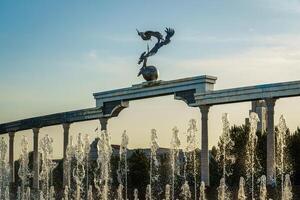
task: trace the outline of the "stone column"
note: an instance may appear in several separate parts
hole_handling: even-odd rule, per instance
[[[209,158],[208,139],[208,114],[210,106],[206,105],[202,105],[204,106],[200,106],[201,116],[201,137],[202,135],[201,142],[201,181],[204,181],[206,186],[208,186],[210,185],[209,174]]]
[[[13,183],[15,182],[15,174],[14,159],[14,140],[15,132],[9,132],[9,163],[11,170],[11,177],[10,182]]]
[[[65,160],[66,156],[66,152],[69,141],[69,133],[70,123],[64,123],[63,125],[62,123],[63,129],[63,138],[64,136],[63,143],[63,157]]]
[[[67,170],[69,169],[68,167],[68,163],[66,161],[66,152],[69,142],[69,133],[70,123],[64,123],[62,124],[63,128],[63,185],[64,187],[68,185],[69,185],[69,179],[68,181],[69,173],[71,173]]]
[[[276,99],[270,98],[269,98],[264,101],[266,101],[267,109],[267,184],[270,185],[274,183],[275,183],[276,179],[275,180],[276,175],[275,162],[275,144],[274,117],[274,108]]]
[[[107,123],[109,118],[105,117],[104,118],[100,118],[101,130],[101,131],[106,130],[107,130]]]
[[[39,128],[35,128],[31,129],[33,130],[33,186],[34,192],[37,192],[39,189],[39,151],[38,147],[39,137]]]

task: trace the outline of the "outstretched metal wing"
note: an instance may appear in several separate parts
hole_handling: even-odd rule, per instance
[[[171,40],[170,39],[175,33],[174,29],[168,28],[167,27],[165,31],[167,35],[166,36],[163,42],[162,41],[163,45],[168,45],[166,44],[170,43]]]
[[[157,31],[149,31],[141,32],[137,30],[138,35],[144,40],[150,40],[152,36],[153,37],[157,38],[158,42],[160,40],[163,40],[163,37],[161,33]]]
[[[150,31],[140,32],[137,30],[139,36],[144,40],[150,40],[152,36],[153,37],[157,38],[158,41],[156,43],[153,48],[149,51],[149,46],[148,48],[148,52],[143,52],[140,57],[138,63],[141,64],[144,60],[144,64],[142,65],[146,65],[147,59],[149,57],[155,55],[162,46],[169,44],[171,40],[170,39],[175,33],[174,29],[168,28],[166,28],[165,31],[166,35],[164,39],[162,35],[160,32]]]

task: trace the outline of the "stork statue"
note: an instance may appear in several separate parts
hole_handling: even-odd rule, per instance
[[[149,31],[141,32],[137,30],[138,35],[145,41],[149,40],[153,37],[157,39],[157,41],[153,48],[149,51],[149,46],[147,46],[147,53],[146,51],[142,53],[139,59],[138,64],[144,63],[138,74],[138,76],[142,75],[145,80],[148,81],[154,81],[158,79],[159,73],[156,67],[154,66],[147,66],[147,61],[148,57],[155,55],[161,47],[170,43],[170,38],[174,35],[175,31],[174,30],[170,28],[166,28],[165,31],[166,35],[164,39],[163,36],[160,32],[153,31]]]

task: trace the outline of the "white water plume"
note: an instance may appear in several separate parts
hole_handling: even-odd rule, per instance
[[[188,160],[189,161],[192,163],[192,170],[194,182],[194,200],[197,200],[197,173],[196,168],[197,170],[196,155],[196,140],[197,126],[196,121],[195,119],[191,119],[189,122],[189,125],[187,131],[186,137],[187,141],[186,152]],[[185,177],[187,176],[185,175],[184,175]]]
[[[238,194],[238,200],[246,200],[247,198],[245,192],[245,181],[243,177],[240,177],[239,185]]]
[[[251,199],[254,199],[254,178],[255,168],[257,160],[256,154],[257,136],[256,134],[257,130],[257,123],[259,122],[259,118],[257,114],[253,112],[251,112],[249,117],[250,125],[250,129],[249,136],[246,148],[246,172],[247,180],[250,180],[251,182]]]
[[[168,184],[166,184],[165,189],[165,200],[170,200],[170,185]]]
[[[283,116],[284,115],[281,115],[279,121],[278,127],[278,131],[276,133],[276,163],[277,173],[281,178],[281,189],[282,199],[284,199],[284,182],[285,184],[284,176],[287,170],[289,164],[287,152],[287,136],[288,138],[287,132],[288,128],[287,127],[286,122]]]
[[[121,197],[123,200],[123,189],[125,189],[125,199],[127,199],[127,193],[128,189],[127,182],[128,177],[127,172],[128,174],[127,154],[127,147],[129,142],[129,138],[125,130],[122,135],[122,139],[120,147],[119,156],[118,172],[117,171],[118,177],[119,187],[123,186],[122,187],[122,189],[120,192]],[[124,185],[125,187],[125,188],[123,187]]]
[[[5,198],[6,192],[7,187],[9,186],[10,172],[10,168],[9,164],[6,159],[6,157],[8,146],[4,140],[3,136],[2,138],[1,136],[0,143],[0,199],[3,198]]]
[[[52,175],[53,170],[56,166],[56,164],[52,161],[53,157],[53,139],[47,135],[41,139],[40,142],[40,146],[39,144],[41,155],[42,155],[41,170],[40,174],[39,175],[39,179],[41,182],[41,191],[43,192],[43,196],[46,200],[51,199],[50,190],[51,186],[52,186],[50,182]],[[54,196],[54,191],[53,194]]]
[[[220,179],[220,184],[217,190],[218,192],[218,200],[230,200],[230,196],[227,185],[226,186],[225,179],[223,178]]]
[[[117,191],[117,200],[124,200],[123,197],[123,192],[124,186],[121,184],[119,184]]]
[[[86,178],[85,176],[86,180],[85,188],[86,192],[86,196],[88,196],[89,188],[90,190],[89,185],[89,166],[90,158],[89,160],[90,148],[90,142],[89,135],[87,134],[85,134],[84,141],[84,150],[85,160]]]
[[[139,200],[138,195],[138,189],[135,188],[134,191],[134,195],[133,193],[134,199],[135,200]]]
[[[64,176],[67,176],[65,177],[64,177],[67,182],[66,184],[68,191],[71,187],[71,163],[75,153],[75,149],[73,145],[73,138],[74,137],[70,136],[69,142],[66,149],[66,157],[64,161]],[[65,188],[66,190],[66,187]]]
[[[29,170],[29,165],[28,167],[29,162],[29,158],[28,143],[27,137],[23,136],[21,142],[21,152],[19,160],[20,164],[20,166],[18,170],[18,175],[21,180],[21,184],[18,194],[19,192],[19,199],[24,200],[28,198],[26,198],[27,194],[27,188],[29,185],[29,179],[32,175],[32,174]]]
[[[110,184],[110,168],[111,170],[110,161],[111,159],[112,149],[110,141],[110,137],[107,131],[106,130],[102,130],[100,134],[99,139],[97,145],[98,154],[97,163],[97,168],[99,172],[99,174],[95,174],[94,182],[99,196],[100,194],[101,200],[108,200],[109,198]]]
[[[206,200],[205,186],[205,182],[203,181],[201,181],[200,188],[199,200]]]
[[[157,152],[159,148],[157,133],[155,129],[152,129],[151,131],[150,146],[151,150],[150,161],[150,168],[149,175],[150,173],[149,188],[150,186],[149,198],[152,200],[152,199],[156,199],[155,195],[153,195],[153,192],[157,192],[156,187],[154,190],[153,185],[157,185],[156,186],[159,184],[158,181],[159,177],[158,170],[159,164],[157,156]]]
[[[187,181],[185,181],[181,188],[181,196],[183,200],[191,200],[191,195],[192,197],[189,185]]]
[[[226,177],[230,175],[232,175],[226,169],[226,164],[231,164],[235,162],[235,157],[232,155],[230,153],[234,145],[234,143],[231,138],[230,135],[230,125],[227,112],[222,115],[222,122],[223,126],[222,130],[222,134],[220,138],[219,150],[217,154],[217,158],[222,165],[223,174],[222,177],[226,183]]]
[[[81,133],[78,134],[77,143],[74,149],[74,156],[76,160],[76,165],[73,170],[72,172],[74,181],[75,181],[75,189],[74,196],[73,194],[74,199],[79,200],[82,198],[82,188],[83,180],[85,176],[85,169],[84,164],[85,166],[84,160],[85,158],[84,145]]]
[[[87,194],[87,200],[93,200],[94,199],[93,196],[92,186],[90,184],[89,187]]]
[[[259,181],[260,182],[259,191],[259,200],[265,200],[267,199],[267,195],[266,180],[266,176],[264,175],[262,175]]]
[[[282,197],[282,200],[292,200],[293,198],[292,187],[290,178],[289,174],[286,174],[285,176],[284,185]]]
[[[152,193],[150,184],[148,184],[146,188],[146,191],[145,200],[151,200],[151,193]]]
[[[171,178],[172,184],[172,188],[171,199],[174,200],[175,192],[175,176],[180,174],[179,173],[178,156],[179,154],[180,140],[178,135],[179,131],[177,128],[178,127],[174,127],[172,131],[173,131],[171,142],[171,148],[170,146],[171,152],[171,164],[172,174]]]

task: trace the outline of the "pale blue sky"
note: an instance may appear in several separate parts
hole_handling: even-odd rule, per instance
[[[145,50],[147,44],[137,37],[135,29],[143,30],[150,29],[163,31],[165,27],[173,27],[176,32],[171,43],[148,61],[159,67],[162,81],[172,79],[205,74],[217,76],[216,89],[300,79],[300,1],[292,0],[187,1],[63,1],[59,0],[43,1],[17,1],[1,0],[0,8],[0,123],[29,117],[83,108],[92,107],[95,103],[91,93],[128,86],[141,82],[141,78],[136,77],[139,68],[137,60],[141,52]],[[170,97],[131,102],[130,108],[122,112],[119,118],[111,120],[109,125],[113,143],[119,143],[122,130],[126,128],[130,137],[135,138],[130,141],[131,147],[146,147],[149,143],[148,138],[151,128],[157,128],[162,146],[169,146],[172,126],[177,125],[183,132],[190,118],[200,119],[199,111],[194,108],[187,108],[184,103],[175,101]],[[212,107],[210,114],[210,146],[215,145],[221,130],[221,114],[228,111],[233,123],[239,124],[243,123],[250,107],[249,103]],[[276,120],[281,113],[285,115],[292,130],[300,123],[298,119],[300,98],[277,101]],[[71,131],[74,135],[80,131],[95,136],[92,130],[98,125],[95,121],[71,125]],[[53,135],[58,147],[61,147],[61,126],[41,129],[41,135],[48,133]],[[30,131],[22,132],[31,138]],[[62,150],[57,148],[56,155]]]

